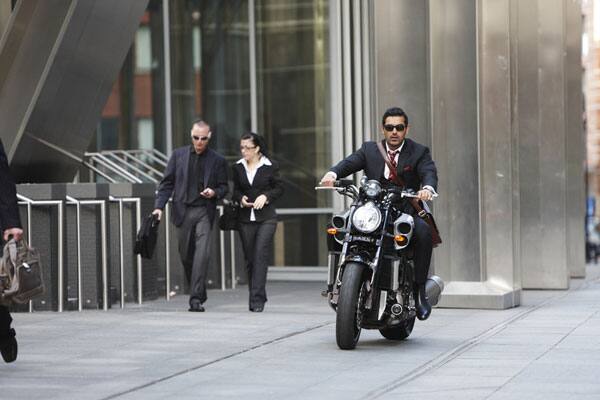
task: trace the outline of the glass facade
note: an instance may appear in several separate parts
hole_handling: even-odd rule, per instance
[[[163,152],[167,151],[164,134],[165,116],[164,98],[165,94],[164,75],[165,71],[164,61],[162,1],[151,0],[141,21],[132,46],[124,62],[102,114],[102,118],[97,130],[96,140],[91,144],[91,151],[122,149],[148,149],[155,148]]]
[[[189,134],[191,121],[200,116],[210,124],[213,135],[211,146],[229,158],[237,157],[238,139],[243,132],[249,130],[251,122],[250,107],[248,4],[246,0],[188,0],[182,1],[170,2],[171,94],[172,101],[173,137],[174,148],[189,143]]]
[[[189,143],[190,123],[199,116],[209,123],[213,132],[211,147],[227,157],[230,164],[239,159],[239,136],[253,127],[267,140],[269,156],[280,163],[286,192],[277,204],[282,213],[273,251],[273,264],[281,266],[313,266],[326,264],[324,227],[330,216],[319,209],[331,207],[331,196],[317,196],[313,186],[332,163],[331,149],[329,39],[329,2],[325,0],[181,0],[168,2],[168,20],[164,18],[162,1],[152,0],[142,20],[133,45],[107,103],[91,150],[155,148],[163,152]],[[171,127],[166,126],[165,110],[168,99],[171,107]],[[165,79],[165,54],[169,54],[169,79]],[[168,33],[168,49],[164,48],[164,28]]]
[[[328,9],[326,0],[302,1],[260,0],[256,2],[258,130],[267,139],[272,156],[280,163],[285,186],[284,195],[279,203],[282,208],[308,208],[327,207],[329,204],[319,204],[329,196],[317,196],[314,186],[322,174],[330,165],[330,123],[328,74]],[[283,265],[325,265],[324,251],[317,251],[324,241],[323,231],[328,217],[311,215],[285,215],[279,227],[285,234],[276,237],[275,263]]]

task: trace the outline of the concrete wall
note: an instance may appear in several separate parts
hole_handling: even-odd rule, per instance
[[[583,175],[584,139],[581,117],[582,113],[580,63],[581,3],[573,0],[529,1],[505,0],[372,1],[377,98],[379,115],[389,105],[399,105],[407,111],[415,129],[410,133],[415,140],[430,146],[438,167],[441,197],[433,205],[444,242],[434,253],[434,269],[448,284],[441,306],[504,308],[519,305],[521,288],[568,289],[570,276],[584,276],[584,207],[585,191]]]

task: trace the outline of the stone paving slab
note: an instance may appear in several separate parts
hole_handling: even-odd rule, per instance
[[[335,315],[320,295],[324,284],[316,282],[268,282],[269,300],[264,313],[248,313],[246,287],[225,291],[210,291],[206,313],[189,313],[185,296],[128,306],[123,310],[20,314],[14,316],[20,348],[18,362],[0,365],[1,399],[257,399],[492,399],[600,399],[600,379],[596,378],[600,363],[600,267],[589,266],[587,280],[573,280],[569,291],[523,291],[523,306],[508,310],[436,309],[428,322],[418,322],[408,341],[394,342],[382,338],[378,331],[363,330],[358,347],[353,351],[340,351],[335,344]]]

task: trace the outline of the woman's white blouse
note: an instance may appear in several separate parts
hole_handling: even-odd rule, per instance
[[[272,164],[270,160],[266,156],[261,156],[261,157],[257,166],[254,170],[250,170],[247,161],[243,158],[237,161],[238,164],[242,164],[244,167],[248,181],[252,185],[255,176],[259,168],[264,165],[271,166]],[[250,221],[256,221],[253,207],[251,210]]]

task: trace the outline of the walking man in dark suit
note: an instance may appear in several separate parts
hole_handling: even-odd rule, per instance
[[[23,233],[21,226],[16,195],[16,186],[10,174],[7,157],[1,141],[0,142],[0,225],[3,233],[2,237],[5,242],[9,240],[10,236],[14,237],[16,240],[20,240]],[[16,360],[17,356],[17,342],[15,336],[15,330],[10,327],[12,320],[8,307],[4,305],[0,305],[0,352],[5,362],[12,362]]]
[[[387,156],[392,166],[396,166],[396,174],[404,181],[406,188],[414,190],[421,201],[429,201],[436,195],[437,183],[437,170],[427,147],[406,138],[409,128],[407,115],[401,108],[395,107],[387,110],[384,114],[382,120],[383,145],[387,152]],[[425,288],[432,252],[431,228],[422,218],[415,216],[416,212],[409,202],[405,201],[401,206],[402,211],[413,214],[415,223],[413,238],[415,270],[415,305],[417,317],[421,320],[427,319],[432,311],[426,295]],[[370,141],[364,143],[360,149],[340,162],[326,173],[321,180],[321,185],[331,186],[336,179],[345,177],[363,169],[368,179],[376,179],[385,186],[395,185],[394,179],[379,150],[376,142]]]
[[[162,211],[172,194],[173,204],[173,223],[178,229],[178,250],[190,287],[189,311],[201,312],[205,311],[202,304],[207,300],[206,287],[206,280],[210,253],[211,231],[216,212],[216,201],[224,197],[228,191],[227,166],[225,158],[208,147],[211,136],[210,126],[202,120],[197,120],[192,124],[191,135],[192,144],[174,150],[168,162],[163,178],[158,187],[154,213],[161,219]]]

